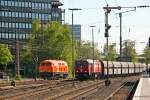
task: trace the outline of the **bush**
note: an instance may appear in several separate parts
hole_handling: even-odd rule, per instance
[[[15,80],[21,80],[21,75],[16,75]]]

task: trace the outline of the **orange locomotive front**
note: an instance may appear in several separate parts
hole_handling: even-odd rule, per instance
[[[39,68],[40,77],[45,78],[51,79],[60,78],[66,78],[68,75],[68,66],[66,62],[61,60],[45,60],[41,62]]]

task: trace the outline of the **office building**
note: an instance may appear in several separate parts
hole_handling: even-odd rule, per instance
[[[79,24],[74,24],[73,27],[73,36],[75,40],[80,41],[81,41],[81,25]],[[72,25],[69,25],[70,28],[72,28]]]
[[[42,24],[45,24],[52,21],[57,21],[61,23],[62,23],[62,9],[58,7],[63,5],[62,4],[62,3],[57,0],[0,0],[0,41],[4,40],[8,40],[9,41],[18,39],[19,40],[26,40],[32,32],[32,22],[37,19],[41,20]]]

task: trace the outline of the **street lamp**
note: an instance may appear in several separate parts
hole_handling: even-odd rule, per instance
[[[125,11],[123,12],[115,13],[118,14],[119,14],[120,22],[120,62],[122,59],[122,14],[125,13],[133,11],[136,11],[136,8],[146,8],[150,7],[149,5],[139,5],[141,6],[129,7],[120,7],[123,8],[133,8],[135,9]],[[110,8],[111,8],[111,7],[110,6]]]
[[[136,7],[129,7],[131,8],[135,8],[132,10],[130,10],[122,12],[117,13],[115,14],[119,14],[120,22],[120,61],[122,61],[122,14],[125,13],[132,11],[136,11]]]
[[[74,45],[73,40],[74,40],[73,27],[73,23],[74,25],[73,20],[73,11],[76,11],[81,10],[83,9],[75,8],[70,8],[68,9],[72,11],[72,67],[74,64]],[[74,78],[74,67],[73,69],[72,75]]]
[[[93,28],[97,26],[90,26],[92,29],[92,40],[93,52],[93,68],[94,66],[94,32]]]

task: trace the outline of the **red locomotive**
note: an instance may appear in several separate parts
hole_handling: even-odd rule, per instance
[[[103,68],[102,62],[98,60],[94,60],[94,61],[91,59],[83,59],[79,60],[76,60],[75,65],[75,77],[79,79],[80,78],[97,78],[102,76],[103,69],[102,66]]]
[[[40,77],[45,78],[51,78],[49,79],[56,78],[66,78],[68,75],[68,66],[66,62],[61,60],[45,60],[41,62],[39,68]]]

